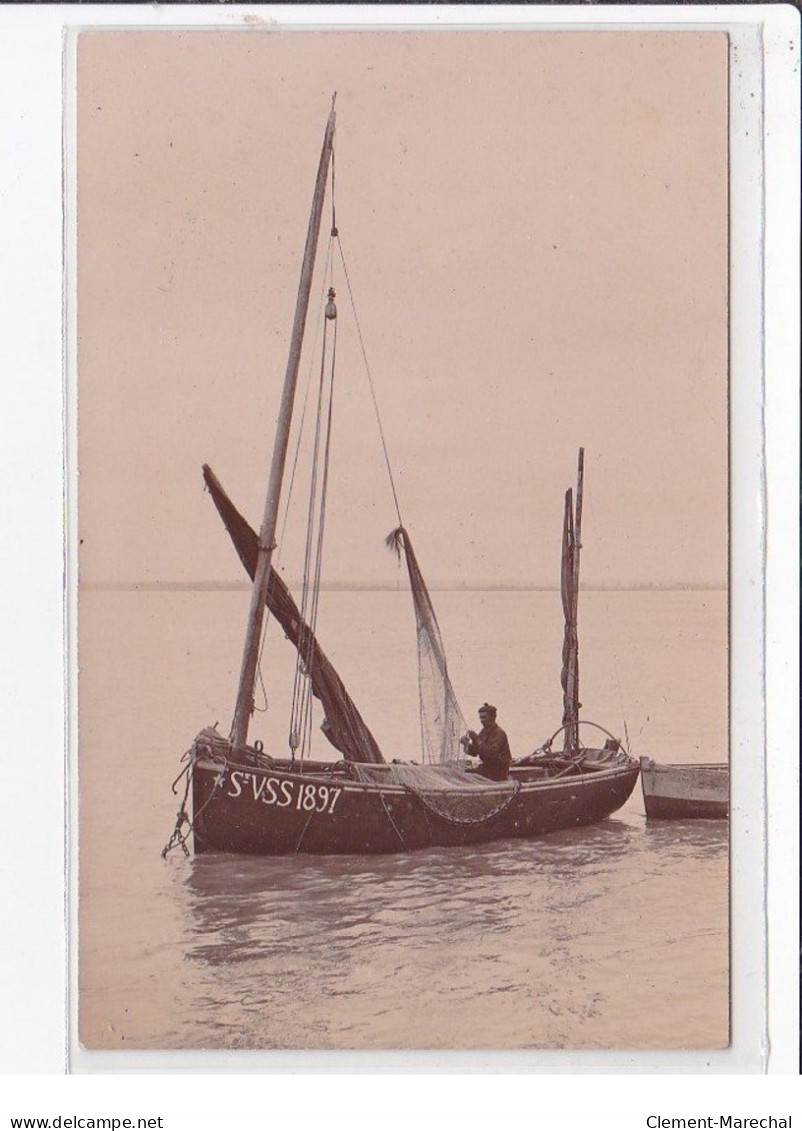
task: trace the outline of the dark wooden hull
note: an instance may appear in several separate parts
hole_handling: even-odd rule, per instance
[[[644,804],[647,817],[651,819],[721,819],[729,817],[729,773],[727,765],[675,765],[659,764],[648,758],[642,758],[641,763]]]
[[[313,773],[299,773],[281,769],[260,770],[201,758],[194,764],[193,779],[194,844],[196,853],[217,852],[274,855],[297,853],[322,854],[385,854],[439,846],[461,846],[509,838],[535,838],[556,830],[585,825],[602,820],[621,807],[631,795],[639,774],[639,764],[630,760],[621,765],[554,780],[532,780],[533,771],[513,771],[512,777],[519,780],[519,789],[485,820],[457,821],[435,813],[417,793],[402,786],[369,784]]]

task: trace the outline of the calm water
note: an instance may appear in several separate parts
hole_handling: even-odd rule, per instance
[[[248,597],[243,593],[87,593],[81,597],[81,880],[80,1003],[82,1043],[93,1048],[703,1048],[727,1044],[728,986],[727,835],[726,822],[646,823],[639,790],[618,814],[599,825],[530,842],[508,841],[467,849],[441,849],[383,858],[160,857],[177,809],[169,788],[180,755],[203,724],[229,723]],[[583,594],[581,616],[583,714],[622,734],[626,722],[633,752],[669,761],[726,761],[726,595],[720,591]],[[485,699],[496,703],[515,755],[529,752],[555,729],[560,715],[559,659],[561,628],[558,593],[435,593],[454,683],[468,715]],[[418,757],[414,631],[407,593],[324,593],[319,636],[388,756]],[[272,630],[264,664],[270,707],[251,731],[279,754],[285,750],[291,648]]]

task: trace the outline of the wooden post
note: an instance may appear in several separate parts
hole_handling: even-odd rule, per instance
[[[315,186],[302,267],[283,391],[278,420],[263,519],[259,537],[259,555],[253,584],[236,702],[231,732],[231,743],[236,750],[246,745],[253,700],[259,649],[277,520],[302,346],[334,135],[336,117],[333,104],[324,137]]]

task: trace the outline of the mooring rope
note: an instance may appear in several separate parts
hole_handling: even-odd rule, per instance
[[[161,851],[161,856],[164,860],[172,850],[180,846],[186,858],[190,855],[187,842],[191,835],[200,836],[194,829],[198,819],[212,800],[217,790],[222,784],[227,763],[224,758],[220,764],[221,769],[215,780],[212,790],[204,803],[190,820],[187,810],[187,802],[190,788],[193,780],[196,762],[201,753],[196,743],[182,757],[182,761],[187,759],[187,764],[172,784],[173,793],[177,792],[175,788],[182,777],[186,774],[186,780],[183,797],[176,818],[175,826],[167,843]],[[207,746],[208,757],[219,763],[219,757]],[[184,832],[184,825],[188,826]]]
[[[164,860],[175,847],[180,845],[185,856],[190,856],[186,843],[191,830],[191,823],[186,808],[189,790],[193,774],[194,763],[191,756],[190,750],[184,756],[190,755],[190,759],[172,784],[172,792],[176,793],[176,787],[182,776],[186,775],[184,794],[177,814],[175,827],[167,843],[162,850],[161,855]],[[182,832],[184,824],[190,825],[186,833]]]

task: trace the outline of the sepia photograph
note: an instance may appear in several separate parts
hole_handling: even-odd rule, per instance
[[[76,44],[76,443],[70,457],[77,517],[77,1039],[84,1050],[722,1050],[730,1044],[728,36],[723,30],[273,30],[81,30]]]

